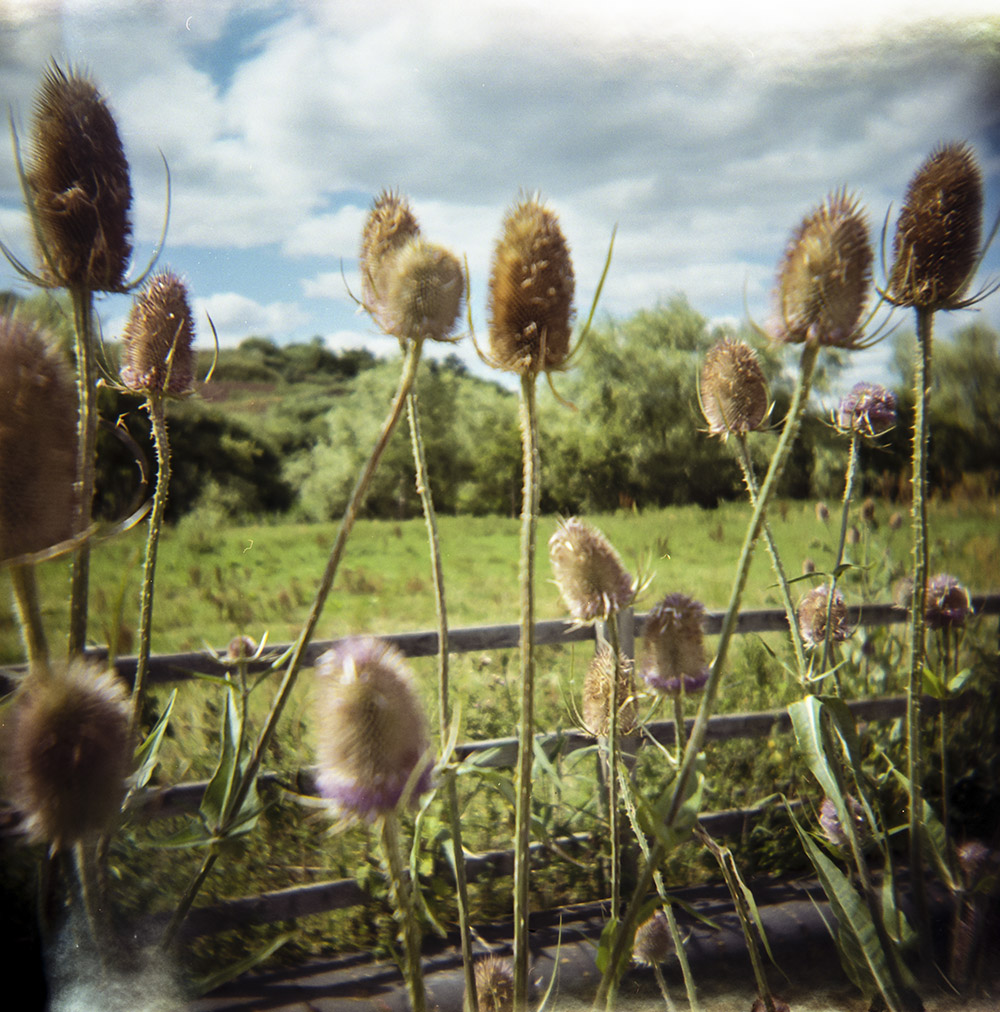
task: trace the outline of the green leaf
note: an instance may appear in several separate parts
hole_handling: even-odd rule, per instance
[[[967,667],[958,672],[947,684],[947,690],[949,694],[955,694],[962,690],[973,673],[973,668]]]
[[[237,709],[235,687],[230,683],[227,687],[225,708],[222,724],[219,762],[201,801],[200,811],[207,824],[214,829],[221,828],[227,820],[230,800],[238,773],[238,747],[242,725],[241,716]]]
[[[947,692],[946,686],[939,676],[933,671],[927,667],[923,667],[923,690],[924,694],[929,695],[936,699],[941,700],[946,698]]]
[[[284,933],[261,948],[250,954],[243,959],[209,975],[199,978],[194,984],[196,994],[204,995],[248,972],[256,966],[267,959],[296,935],[296,930]]]
[[[167,728],[172,710],[179,690],[174,689],[160,717],[148,736],[138,747],[135,752],[135,759],[137,763],[137,771],[135,775],[135,789],[140,789],[146,786],[151,778],[157,764],[159,750]]]

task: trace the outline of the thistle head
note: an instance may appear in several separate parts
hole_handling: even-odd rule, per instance
[[[583,691],[582,714],[584,728],[595,737],[607,737],[610,729],[610,714],[611,692],[616,670],[614,654],[610,647],[603,645],[595,654],[588,668],[584,681]],[[628,658],[622,657],[618,672],[617,695],[618,731],[622,734],[629,734],[636,726],[635,688],[633,678],[633,662]]]
[[[133,302],[123,334],[124,362],[121,372],[121,382],[131,391],[148,395],[183,396],[192,392],[194,384],[194,327],[185,284],[167,270],[154,275]]]
[[[514,980],[513,965],[509,959],[491,954],[476,959],[474,965],[474,977],[476,992],[476,999],[474,1006],[477,1012],[513,1012],[514,990]]]
[[[846,851],[850,849],[849,837],[838,815],[835,803],[828,797],[824,797],[819,814],[819,822],[824,835],[831,844],[841,850]],[[853,795],[846,795],[844,800],[856,835],[862,844],[867,843],[871,836],[863,807]]]
[[[45,74],[35,105],[29,164],[26,170],[27,194],[34,208],[42,277],[53,286],[105,291],[121,291],[132,252],[130,210],[132,199],[129,168],[112,114],[94,84],[76,71],[65,72],[54,63]]]
[[[387,283],[385,275],[387,268],[393,257],[409,240],[419,235],[420,227],[405,197],[393,191],[383,190],[376,199],[369,213],[363,230],[359,259],[362,288],[362,300],[365,307],[385,330],[383,316]]]
[[[636,585],[617,552],[602,533],[588,524],[575,518],[561,521],[549,541],[549,552],[557,586],[572,617],[580,623],[606,619],[612,614],[628,607],[635,597]]]
[[[384,297],[380,303],[380,318],[386,332],[404,340],[448,340],[459,316],[464,298],[465,282],[462,266],[454,255],[442,247],[427,242],[417,235],[405,241],[388,259],[383,273]]]
[[[663,963],[674,952],[674,947],[668,921],[662,910],[658,910],[637,928],[633,946],[633,960],[639,964],[651,966]]]
[[[975,155],[969,145],[953,143],[939,147],[924,162],[910,181],[897,223],[893,244],[893,262],[888,281],[889,298],[897,305],[933,310],[958,307],[970,281],[980,253],[983,201],[982,175]]]
[[[509,210],[504,220],[503,232],[494,250],[488,293],[490,356],[498,368],[523,374],[559,369],[568,357],[574,312],[573,303],[575,280],[569,249],[555,214],[534,198],[526,198]]]
[[[412,801],[430,788],[429,740],[426,721],[402,655],[392,645],[366,636],[346,641],[325,654],[317,662],[318,785],[321,793],[342,814],[371,820],[396,808],[406,792]]]
[[[0,314],[0,561],[37,553],[69,539],[73,535],[77,501],[76,491],[77,397],[73,376],[64,357],[39,330],[23,321]]]
[[[765,378],[754,350],[746,343],[726,338],[714,345],[707,354],[701,371],[699,392],[702,411],[709,426],[710,433],[724,438],[730,434],[743,435],[762,426],[768,414],[768,390]]]
[[[925,621],[928,628],[934,630],[960,629],[964,626],[973,613],[968,589],[952,576],[945,574],[938,574],[927,581],[925,604]]]
[[[799,603],[797,614],[800,633],[804,644],[809,649],[823,644],[826,638],[828,605],[830,589],[826,583],[808,592]],[[831,642],[842,642],[850,636],[850,630],[847,623],[847,610],[843,595],[837,589],[834,594],[830,620]]]
[[[811,342],[845,348],[858,347],[861,336],[859,330],[868,300],[872,279],[872,254],[867,223],[856,201],[841,191],[832,195],[805,218],[792,236],[779,269],[777,293],[778,338],[785,343]]]
[[[704,604],[681,593],[673,593],[667,595],[647,616],[644,633],[646,646],[642,667],[642,677],[652,688],[669,695],[688,694],[703,689],[709,674],[705,650],[703,629],[705,616]]]
[[[867,437],[878,437],[895,426],[897,415],[896,411],[897,403],[895,394],[878,384],[859,382],[841,399],[836,416],[836,427],[847,434],[854,433]]]
[[[14,703],[10,719],[7,762],[8,787],[30,837],[57,850],[108,830],[117,816],[124,796],[132,752],[129,737],[130,704],[125,688],[113,672],[79,658],[46,672],[36,670],[25,682]]]

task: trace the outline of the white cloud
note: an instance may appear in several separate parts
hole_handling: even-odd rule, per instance
[[[211,344],[210,328],[204,322],[206,315],[210,317],[218,335],[220,346],[232,346],[252,334],[270,337],[280,343],[309,322],[309,317],[296,303],[280,302],[262,304],[236,292],[225,292],[194,299],[192,307],[198,327],[198,343],[203,346]]]
[[[327,299],[345,303],[352,306],[356,304],[349,293],[353,293],[355,299],[361,298],[361,285],[360,272],[356,269],[351,270],[323,272],[302,280],[302,289],[305,296],[311,298]]]

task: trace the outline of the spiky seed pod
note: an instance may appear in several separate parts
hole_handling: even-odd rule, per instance
[[[602,533],[588,524],[575,518],[561,521],[549,542],[549,552],[557,586],[572,617],[580,623],[604,619],[630,605],[636,593],[636,585],[617,552]]]
[[[777,293],[778,313],[778,339],[791,343],[813,342],[847,348],[855,347],[860,337],[858,330],[867,304],[872,278],[872,254],[867,223],[855,199],[840,191],[832,195],[804,219],[792,237],[779,268]]]
[[[382,274],[385,291],[380,310],[385,331],[405,340],[447,340],[458,320],[464,298],[464,276],[462,266],[456,257],[443,247],[429,243],[418,236],[409,239],[387,258],[387,264]]]
[[[612,682],[615,671],[614,654],[610,647],[603,645],[595,654],[588,668],[583,684],[582,718],[585,730],[595,737],[606,737],[610,729],[610,706]],[[633,675],[633,661],[628,658],[622,658],[618,678],[617,696],[618,710],[618,731],[622,734],[628,734],[636,728],[635,689]]]
[[[673,953],[674,948],[667,918],[662,910],[658,910],[637,928],[633,948],[633,960],[639,964],[652,966],[661,964]]]
[[[37,217],[43,278],[55,286],[104,291],[121,291],[132,252],[130,210],[132,199],[129,168],[113,116],[95,85],[81,74],[53,65],[46,73],[36,99],[29,164],[26,171],[28,193]]]
[[[835,804],[829,797],[824,797],[819,814],[819,823],[827,840],[836,847],[847,852],[850,847],[849,838],[838,816]],[[871,835],[863,807],[853,795],[846,795],[845,800],[852,824],[859,841],[863,845],[870,841]]]
[[[945,574],[938,574],[928,581],[926,590],[925,621],[930,630],[962,628],[973,613],[968,589],[952,576]]]
[[[768,392],[766,380],[754,350],[746,343],[726,338],[716,344],[708,351],[700,375],[700,397],[702,410],[711,434],[725,437],[731,434],[744,435],[761,427],[768,413]]]
[[[827,605],[830,587],[825,584],[808,591],[799,604],[797,615],[801,636],[806,647],[811,648],[822,645],[825,639],[827,619]],[[842,642],[850,636],[850,630],[847,624],[847,611],[843,596],[838,589],[834,594],[833,605],[831,613],[831,641]]]
[[[430,787],[429,741],[426,720],[403,657],[393,646],[368,636],[349,640],[323,655],[317,663],[318,786],[322,795],[342,814],[371,820],[396,808],[406,789],[412,802]]]
[[[386,285],[384,273],[393,255],[409,240],[419,234],[420,228],[405,196],[392,191],[383,190],[376,199],[367,217],[363,231],[359,257],[363,303],[378,323],[386,329],[382,321]]]
[[[8,789],[15,804],[23,814],[24,825],[31,838],[61,849],[92,835],[109,830],[121,807],[130,770],[129,699],[124,686],[111,671],[76,657],[66,666],[55,668],[44,676],[37,671],[25,682],[12,708],[7,760]]]
[[[854,386],[848,394],[843,397],[838,407],[836,422],[838,428],[845,433],[856,432],[863,436],[877,437],[895,426],[897,415],[897,402],[895,394],[878,384],[861,382]]]
[[[77,427],[77,396],[73,378],[65,358],[38,329],[23,321],[0,315],[0,561],[38,552],[70,538],[74,534]]]
[[[705,611],[703,604],[681,593],[673,593],[667,595],[647,616],[644,634],[646,644],[642,667],[642,677],[652,688],[670,695],[695,692],[704,687],[709,675],[705,651],[703,630]]]
[[[490,353],[498,368],[523,374],[558,369],[568,356],[574,311],[573,304],[575,281],[569,249],[555,214],[532,197],[515,205],[506,215],[501,236],[495,248],[490,276],[488,298]]]
[[[979,255],[982,223],[983,197],[982,175],[975,155],[969,145],[953,143],[939,147],[924,162],[910,181],[897,223],[893,246],[893,263],[889,278],[889,297],[898,305],[929,309],[946,309],[959,302],[969,283]]]
[[[818,502],[816,505],[815,510],[817,518],[821,523],[826,524],[829,522],[830,516],[830,512],[828,506],[823,502]]]
[[[474,1004],[477,1012],[513,1012],[514,988],[513,966],[509,959],[490,954],[476,960],[474,966],[474,975],[476,991],[476,1000]]]
[[[122,385],[135,392],[180,397],[190,393],[194,386],[194,327],[185,284],[170,271],[161,271],[153,276],[133,303],[123,332],[124,360],[121,375]]]
[[[902,528],[904,521],[903,515],[899,511],[894,511],[889,518],[889,526],[892,531],[896,531]]]
[[[232,639],[228,645],[224,661],[226,663],[232,665],[251,658],[257,653],[258,646],[255,640],[247,635],[238,635]]]
[[[866,498],[863,502],[860,511],[861,517],[866,526],[873,528],[877,528],[876,509],[876,504],[874,500],[870,498]]]

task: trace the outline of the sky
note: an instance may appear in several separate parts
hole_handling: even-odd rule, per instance
[[[115,114],[132,173],[137,274],[150,258],[161,230],[165,203],[164,158],[171,174],[170,230],[158,265],[177,271],[189,286],[201,344],[210,344],[209,313],[224,346],[256,333],[282,343],[320,337],[334,349],[363,346],[381,355],[395,348],[357,309],[348,290],[360,293],[356,256],[364,218],[376,194],[391,187],[407,195],[427,237],[468,258],[475,331],[486,337],[486,292],[491,256],[505,210],[524,192],[538,192],[558,215],[574,257],[578,317],[586,316],[615,225],[618,236],[599,311],[620,319],[681,294],[710,321],[769,321],[776,268],[792,230],[828,193],[845,186],[864,204],[877,250],[888,217],[889,234],[909,179],[938,143],[970,142],[984,170],[988,224],[1000,210],[1000,10],[994,0],[844,0],[819,12],[785,2],[604,0],[505,0],[311,0],[0,0],[0,93],[21,136],[29,134],[34,94],[50,60],[87,70]],[[0,143],[0,240],[28,257],[30,249],[11,145]],[[856,355],[848,377],[887,381],[888,343]],[[1000,329],[1000,295],[991,296],[973,313],[952,314],[943,328],[980,320]],[[119,295],[99,305],[105,336],[120,333],[129,301]],[[1000,253],[994,246],[983,263],[982,282],[1000,277]],[[481,374],[470,341],[438,352],[457,352]],[[0,260],[0,287],[26,291]]]

